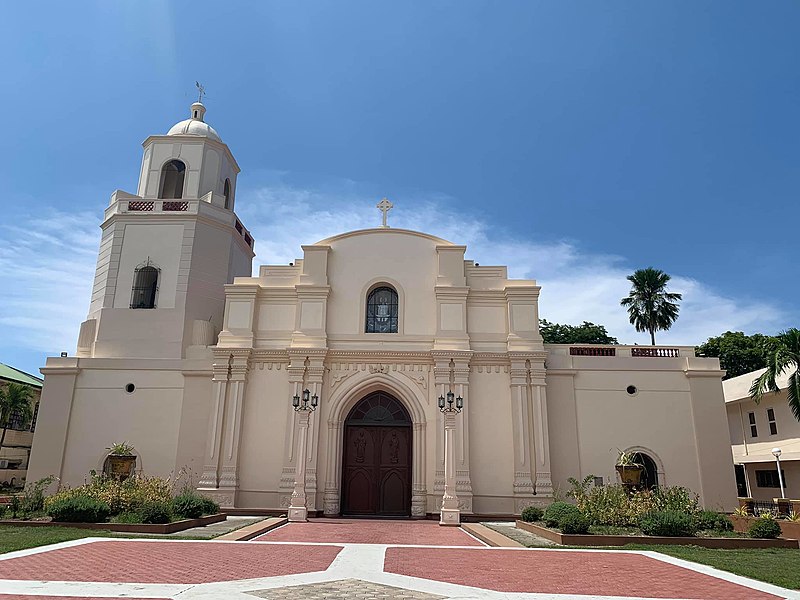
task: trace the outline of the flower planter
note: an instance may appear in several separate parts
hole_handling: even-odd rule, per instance
[[[9,519],[0,521],[0,526],[5,525],[29,527],[45,527],[50,526],[67,527],[83,529],[100,530],[129,533],[164,534],[173,533],[195,527],[200,527],[227,520],[227,513],[219,513],[192,519],[186,519],[165,524],[107,523],[88,523],[58,522],[49,520],[23,521]]]
[[[108,455],[108,475],[113,478],[123,481],[131,476],[135,467],[136,461],[136,456],[132,455]]]
[[[517,528],[533,533],[561,545],[580,546],[624,546],[630,544],[669,545],[688,545],[724,549],[747,548],[790,548],[797,549],[799,545],[797,539],[762,539],[727,537],[714,538],[710,537],[681,537],[618,535],[566,534],[532,523],[516,521]]]
[[[620,477],[621,481],[624,485],[632,487],[637,486],[640,484],[641,479],[644,469],[641,465],[616,465],[615,467]]]

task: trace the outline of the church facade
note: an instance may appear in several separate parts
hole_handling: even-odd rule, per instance
[[[302,256],[289,265],[265,265],[252,277],[253,239],[234,211],[238,167],[229,149],[204,119],[205,107],[193,103],[190,118],[145,141],[138,194],[115,192],[106,208],[91,304],[74,356],[48,358],[28,479],[55,475],[68,486],[82,483],[90,470],[103,470],[110,444],[124,440],[136,447],[137,471],[164,477],[186,467],[196,474],[197,487],[226,507],[288,511],[299,472],[304,474],[307,510],[312,514],[423,517],[439,513],[445,486],[445,420],[440,404],[455,397],[463,408],[455,417],[449,451],[458,506],[464,515],[512,515],[533,504],[546,504],[568,488],[567,479],[593,475],[597,485],[618,481],[614,466],[619,450],[638,453],[651,484],[683,485],[697,492],[707,507],[732,509],[736,492],[718,359],[696,358],[692,347],[544,345],[539,332],[539,287],[534,280],[510,279],[504,266],[484,266],[465,258],[466,247],[425,233],[386,227],[386,202],[382,227],[343,233],[302,247]],[[315,409],[303,415],[294,409],[310,400]]]

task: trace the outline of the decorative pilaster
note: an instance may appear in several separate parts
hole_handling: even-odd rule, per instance
[[[227,491],[229,496],[235,501],[238,490],[238,460],[241,444],[241,431],[243,419],[245,396],[250,350],[237,350],[231,350],[230,358],[227,403],[225,410],[225,421],[222,460],[218,484],[220,491]]]
[[[531,453],[531,433],[529,425],[528,373],[525,361],[511,356],[511,393],[514,457],[514,473],[513,492],[515,499],[515,512],[519,513],[523,507],[531,503],[530,499],[534,493],[534,488],[532,480]]]
[[[336,516],[340,514],[340,493],[338,484],[342,458],[341,456],[342,450],[341,434],[342,425],[341,421],[328,421],[327,467],[325,488],[323,500],[323,508],[325,516]]]
[[[285,429],[284,456],[281,480],[279,484],[281,508],[288,508],[290,504],[290,496],[294,487],[296,468],[296,453],[297,420],[294,412],[289,405],[292,395],[299,395],[303,388],[307,358],[305,352],[297,352],[289,349],[290,365],[286,368],[291,392],[285,400],[287,409]]]
[[[456,526],[460,524],[460,518],[459,499],[456,491],[455,460],[455,440],[456,416],[456,412],[444,412],[444,434],[445,458],[444,462],[445,480],[444,491],[440,513],[440,525],[447,525]]]
[[[319,419],[311,419],[309,423],[306,460],[306,483],[307,505],[308,510],[317,511],[317,467],[320,430]],[[322,397],[325,369],[324,365],[325,351],[310,350],[306,370],[306,385],[310,390],[311,394]]]
[[[412,517],[417,518],[425,518],[426,514],[427,494],[426,489],[425,466],[423,459],[426,455],[426,430],[425,423],[418,422],[413,424],[412,445],[413,443],[412,456],[412,490],[411,513]]]
[[[213,365],[212,392],[212,404],[210,412],[203,471],[197,487],[206,490],[216,489],[218,485],[220,458],[222,451],[223,425],[226,405],[227,385],[230,369],[230,354],[215,354],[215,360]]]
[[[454,393],[462,398],[467,409],[461,413],[461,426],[455,430],[455,467],[456,489],[459,500],[459,507],[463,513],[472,513],[472,493],[470,469],[469,416],[470,411],[469,392],[469,377],[470,371],[469,358],[459,358],[454,360],[453,373]]]
[[[540,495],[552,496],[553,490],[550,463],[549,430],[548,423],[545,372],[543,366],[539,369],[531,369],[530,373],[531,387],[533,402],[533,415],[535,436],[534,440],[535,472],[535,494]]]
[[[299,427],[298,432],[298,451],[296,472],[294,486],[288,511],[288,517],[289,521],[307,521],[307,506],[306,485],[305,481],[306,473],[307,438],[310,418],[310,412],[306,411],[301,411],[297,413],[297,418]]]

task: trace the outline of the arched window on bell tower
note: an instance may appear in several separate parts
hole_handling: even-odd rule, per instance
[[[134,274],[130,307],[132,309],[152,309],[156,308],[156,304],[160,271],[157,267],[152,264],[149,259],[146,262],[136,267]]]
[[[398,333],[398,320],[399,308],[398,295],[395,289],[386,285],[382,285],[373,289],[369,294],[367,299],[366,322],[365,333]]]
[[[182,161],[173,159],[167,162],[162,168],[159,198],[164,199],[180,199],[183,195],[184,183],[186,166]]]
[[[231,209],[231,188],[230,179],[226,178],[224,185],[224,209]]]

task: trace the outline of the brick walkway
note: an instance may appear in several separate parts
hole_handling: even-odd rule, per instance
[[[157,541],[97,541],[92,543],[69,547],[24,557],[0,561],[0,579],[33,580],[82,581],[111,582],[196,584],[321,571],[326,570],[342,548],[331,546],[273,546],[249,544]]]
[[[276,542],[351,543],[401,545],[461,546],[481,546],[485,545],[458,527],[440,527],[436,521],[401,521],[350,519],[315,519],[305,523],[291,523],[256,538],[256,541]]]
[[[596,600],[648,599],[679,600],[800,600],[798,593],[655,553],[603,550],[504,549],[486,547],[458,528],[444,528],[429,520],[416,522],[320,519],[304,524],[290,524],[250,542],[103,539],[92,538],[0,556],[0,600],[91,600],[116,597],[154,600],[260,598],[268,600],[311,600],[333,598],[341,600],[443,600],[455,598],[482,600],[508,600],[510,594],[542,594],[536,598],[567,600],[578,595]]]
[[[481,551],[450,549],[412,548],[387,548],[384,569],[392,573],[506,592],[530,592],[573,595],[622,596],[708,600],[775,600],[778,596],[749,589],[742,586],[695,572],[645,556],[630,553],[532,550],[520,551],[498,549]]]

